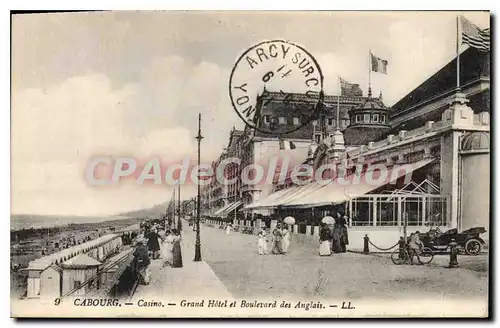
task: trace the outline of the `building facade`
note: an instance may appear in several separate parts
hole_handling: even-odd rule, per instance
[[[404,231],[426,231],[429,224],[462,231],[478,225],[489,229],[489,131],[490,127],[489,55],[470,48],[461,54],[461,90],[456,88],[456,60],[452,61],[390,108],[385,107],[381,96],[373,98],[369,89],[368,96],[348,111],[349,125],[331,134],[323,132],[323,141],[310,143],[308,154],[302,158],[305,163],[310,163],[316,169],[326,164],[334,164],[338,172],[343,170],[350,178],[359,177],[361,182],[345,187],[335,183],[340,178],[334,175],[330,177],[332,182],[325,186],[314,182],[299,187],[291,183],[276,183],[271,194],[246,206],[246,210],[268,209],[278,218],[290,215],[298,219],[294,231],[309,234],[318,234],[318,223],[324,215],[338,213],[347,214],[351,234],[359,244],[365,234],[369,234],[371,239],[384,248],[393,244]],[[390,176],[379,184],[369,185],[362,180],[368,177],[369,167],[384,166]],[[397,168],[402,166],[408,168],[400,174]]]

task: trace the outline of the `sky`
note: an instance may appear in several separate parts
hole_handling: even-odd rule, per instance
[[[372,73],[372,91],[377,96],[382,90],[385,104],[391,106],[455,57],[456,49],[456,12],[148,12],[120,12],[15,15],[12,20],[11,171],[12,192],[11,211],[17,214],[104,215],[144,208],[169,200],[171,195],[171,186],[138,185],[130,182],[111,187],[92,187],[84,180],[84,170],[90,158],[97,156],[130,156],[145,161],[157,156],[179,164],[186,156],[196,159],[197,115],[202,112],[202,162],[209,162],[217,157],[228,142],[229,133],[233,126],[242,128],[243,124],[232,108],[228,92],[229,75],[238,57],[251,46],[265,40],[282,39],[301,45],[318,61],[324,76],[325,94],[337,94],[339,76],[351,82],[359,83],[366,94],[368,81],[368,51],[388,61],[388,75]],[[482,28],[489,27],[489,14],[481,12],[467,12],[461,14]],[[186,197],[195,195],[194,186],[184,186],[181,194]]]

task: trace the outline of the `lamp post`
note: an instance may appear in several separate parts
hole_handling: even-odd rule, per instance
[[[198,134],[196,137],[198,144],[197,154],[198,156],[198,174],[197,197],[197,202],[196,233],[195,250],[195,254],[194,261],[201,261],[201,252],[200,229],[200,202],[201,198],[200,191],[200,180],[199,182],[200,174],[200,145],[203,138],[201,134],[201,113],[199,113],[199,119]]]

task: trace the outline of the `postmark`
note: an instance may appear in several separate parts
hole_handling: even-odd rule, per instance
[[[249,48],[238,59],[231,72],[229,83],[229,94],[233,108],[246,125],[263,133],[285,135],[301,128],[317,118],[322,108],[324,94],[323,89],[323,74],[317,61],[308,51],[301,46],[288,41],[280,40],[262,41]],[[267,106],[274,101],[280,102],[280,108],[274,110]]]

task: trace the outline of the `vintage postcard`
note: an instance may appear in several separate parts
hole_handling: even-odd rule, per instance
[[[180,317],[265,318],[352,318],[489,317],[490,173],[490,13],[486,11],[444,12],[225,11],[111,11],[60,13],[16,13],[12,15],[11,161],[12,165],[10,245],[11,317],[53,317],[176,318]]]

